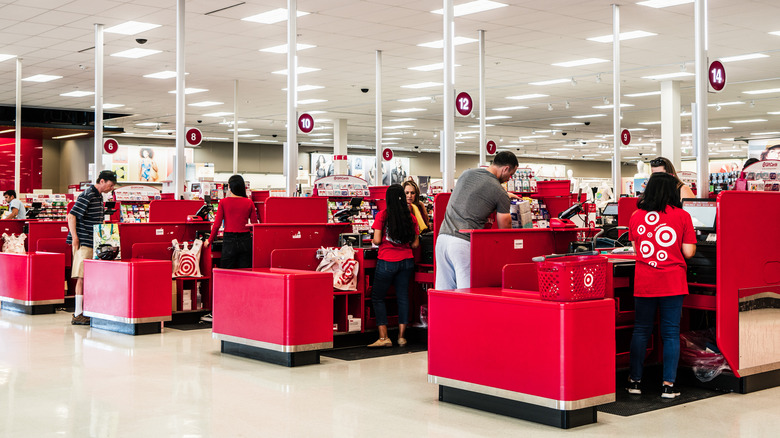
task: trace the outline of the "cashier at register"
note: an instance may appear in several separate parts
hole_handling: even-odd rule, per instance
[[[4,197],[7,204],[8,202],[9,214],[5,219],[26,219],[26,210],[22,202],[18,200],[15,190],[8,190],[4,192]]]

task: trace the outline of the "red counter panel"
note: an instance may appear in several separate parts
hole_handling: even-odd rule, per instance
[[[61,254],[39,252],[39,253],[18,254],[0,253],[0,279],[0,301],[7,301],[26,306],[46,304],[56,304],[64,302],[64,276],[65,256]]]

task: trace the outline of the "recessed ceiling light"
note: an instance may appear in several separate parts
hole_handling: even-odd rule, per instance
[[[185,95],[200,93],[209,91],[208,89],[190,88],[185,88]],[[171,94],[175,94],[177,90],[173,90],[168,92]]]
[[[497,2],[488,0],[477,0],[458,5],[453,7],[453,13],[455,17],[458,17],[471,14],[490,10],[508,6],[509,5]],[[443,9],[437,9],[439,10],[430,11],[433,13],[443,15]]]
[[[549,151],[542,151],[537,153],[541,155],[546,155],[557,154],[557,152]]]
[[[327,100],[323,99],[305,99],[303,100],[299,100],[296,102],[300,105],[312,104],[317,103],[327,102]]]
[[[225,140],[229,140],[229,138],[227,137],[204,137],[204,140],[215,141]]]
[[[203,114],[204,117],[225,117],[234,114],[231,112],[213,112],[215,113],[211,113]]]
[[[4,61],[9,59],[16,58],[16,55],[4,54],[0,54],[0,62]]]
[[[752,133],[749,135],[755,136],[772,135],[776,135],[780,134],[780,131],[771,131],[769,132],[762,132]]]
[[[606,105],[600,105],[594,106],[591,108],[598,109],[610,109],[614,108],[614,104],[610,104]],[[633,104],[621,103],[620,106],[621,108],[626,107],[631,107],[636,106]]]
[[[134,124],[137,126],[148,127],[153,127],[158,125],[161,123],[155,122],[143,122],[142,123],[138,123]]]
[[[550,124],[550,126],[558,127],[571,126],[576,126],[583,125],[583,122],[567,122],[565,123],[560,123]]]
[[[430,101],[431,98],[429,97],[414,97],[416,98],[412,98],[398,99],[399,102],[411,102],[426,101]]]
[[[394,129],[399,129],[412,128],[415,126],[411,125],[398,125],[396,126],[384,126],[383,129],[393,130]]]
[[[58,79],[62,79],[62,76],[52,75],[39,74],[37,75],[31,76],[27,78],[22,79],[23,81],[34,82],[41,82],[39,83],[47,82]]]
[[[126,106],[123,104],[119,104],[105,103],[101,106],[105,109],[109,109],[122,107]],[[95,106],[94,105],[89,108],[95,108]]]
[[[663,123],[660,121],[653,121],[651,122],[638,122],[639,125],[659,125]]]
[[[550,136],[544,135],[532,135],[530,136],[524,136],[519,138],[522,139],[528,139],[543,138],[547,138]]]
[[[67,97],[83,97],[96,94],[94,92],[86,91],[77,90],[69,92],[60,94],[60,96]]]
[[[238,128],[237,131],[240,132],[252,131],[254,129],[250,128]],[[234,132],[234,128],[233,130],[232,128],[227,130],[229,132]]]
[[[435,87],[439,87],[443,85],[442,83],[434,82],[423,82],[421,83],[405,85],[402,85],[401,88],[418,89]]]
[[[780,92],[780,88],[773,88],[771,89],[764,89],[756,90],[744,91],[745,94],[749,94],[753,95],[764,94],[776,93]]]
[[[680,5],[684,4],[693,3],[695,0],[646,0],[648,1],[643,1],[636,3],[639,5],[655,8],[662,8]]]
[[[621,41],[639,38],[645,37],[656,36],[656,33],[649,32],[638,30],[640,31],[635,31],[623,32],[619,34],[619,40]],[[613,34],[606,35],[597,37],[587,38],[587,40],[596,42],[607,43],[613,43]]]
[[[565,79],[558,79],[541,81],[533,82],[529,83],[529,85],[534,85],[538,86],[551,85],[565,83],[569,83],[571,82],[571,78],[567,78]]]
[[[507,95],[506,99],[519,100],[531,99],[535,98],[548,97],[548,95],[544,94],[524,94],[526,95],[508,96]]]
[[[307,135],[311,136],[331,136],[334,134],[330,133],[314,133],[310,134]]]
[[[413,121],[418,120],[415,118],[398,118],[389,120],[391,122],[398,122]]]
[[[259,49],[259,51],[264,52],[282,54],[286,54],[288,50],[288,44],[284,44],[275,46],[263,49]],[[299,51],[317,47],[316,45],[297,43],[296,45],[297,51]]]
[[[661,95],[661,91],[653,91],[649,92],[644,92],[638,93],[626,94],[623,96],[628,97],[641,97],[652,96]]]
[[[729,57],[719,58],[719,62],[720,61],[724,63],[740,61],[756,59],[764,58],[768,58],[770,56],[762,53],[754,53],[750,54],[734,56]]]
[[[646,131],[649,129],[645,128],[631,128],[630,130],[631,132],[638,131]]]
[[[479,40],[467,37],[455,37],[453,40],[453,45],[456,46],[476,42]],[[444,47],[443,40],[439,40],[430,42],[418,44],[418,46],[423,47],[433,48],[440,49]]]
[[[599,58],[588,58],[584,59],[557,63],[553,63],[552,66],[567,67],[575,67],[596,64],[600,63],[609,62],[608,60]]]
[[[745,123],[750,123],[765,122],[769,120],[765,119],[744,119],[742,120],[737,120],[729,121],[729,123],[738,123],[736,124]]]
[[[663,74],[646,76],[642,77],[643,79],[656,80],[660,80],[676,78],[694,76],[694,73],[684,72],[676,72],[674,73]]]
[[[88,135],[90,133],[77,133],[75,134],[64,135],[60,136],[52,137],[52,139],[62,139],[75,137]]]
[[[188,104],[188,106],[201,107],[207,107],[212,106],[223,105],[224,103],[223,102],[209,101],[203,101],[201,102],[200,102]]]
[[[422,108],[407,108],[405,109],[392,110],[389,112],[398,113],[406,113],[415,112],[426,111],[426,109]]]
[[[286,21],[288,16],[288,12],[286,8],[279,8],[267,12],[247,17],[241,19],[242,21],[246,21],[255,22],[263,24],[272,24],[284,21]],[[310,13],[298,10],[295,15],[298,17],[304,16]]]
[[[325,88],[324,86],[308,85],[301,85],[303,86],[299,86],[295,89],[299,92],[310,91]],[[283,88],[282,91],[287,91],[287,88]]]
[[[571,117],[577,119],[584,118],[590,118],[605,117],[608,115],[606,114],[591,114],[587,115],[581,115],[573,116]]]
[[[239,134],[238,137],[247,138],[255,137],[259,137],[261,135],[257,134]]]
[[[296,73],[300,75],[301,74],[312,72],[318,71],[322,70],[318,68],[302,67],[297,67],[296,69]],[[272,72],[274,74],[287,75],[289,70],[285,69],[281,70]]]
[[[780,115],[780,111],[774,111],[772,112],[767,112],[768,115]]]
[[[163,79],[167,79],[174,78],[178,75],[176,71],[163,71],[159,72],[145,75],[142,76],[146,78]],[[185,73],[185,75],[189,75],[189,73]]]
[[[496,116],[491,116],[483,118],[487,121],[490,120],[506,119],[510,119],[513,117],[506,115],[500,115]]]
[[[509,106],[511,107],[506,107],[494,108],[491,110],[496,111],[509,111],[513,110],[526,109],[530,107],[524,106]]]
[[[126,35],[133,35],[156,28],[162,26],[157,24],[148,23],[132,21],[127,21],[127,22],[104,29],[104,32],[110,33],[114,33]]]
[[[436,64],[432,64],[407,68],[410,70],[427,72],[430,71],[440,70],[443,69],[443,63],[434,63]],[[454,67],[460,67],[460,65],[456,64],[455,63]]]
[[[719,127],[708,127],[708,130],[724,130],[733,129],[733,127],[727,126],[721,126]]]
[[[549,150],[554,151],[570,151],[575,150],[572,148],[562,147],[560,148],[552,148]]]
[[[152,55],[163,52],[159,50],[150,49],[134,48],[132,49],[126,50],[112,54],[109,56],[129,58],[134,59],[140,58]]]
[[[725,106],[729,106],[745,104],[745,102],[737,101],[730,101],[732,102],[714,103],[708,104],[708,107]]]

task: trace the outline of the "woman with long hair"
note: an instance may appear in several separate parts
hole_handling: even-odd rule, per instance
[[[409,317],[409,308],[408,289],[410,280],[414,270],[413,248],[419,247],[419,232],[416,221],[410,212],[402,185],[394,184],[389,186],[386,192],[386,209],[377,213],[372,226],[374,232],[373,243],[379,246],[377,263],[374,278],[374,283],[371,296],[379,332],[379,339],[368,347],[392,347],[392,342],[387,336],[387,313],[384,299],[390,286],[394,285],[397,301],[399,329],[398,346],[404,346],[407,342],[404,336]]]
[[[205,244],[207,245],[216,238],[218,232],[224,221],[223,243],[220,263],[220,267],[225,269],[250,268],[252,260],[252,236],[248,224],[258,222],[256,209],[254,203],[247,198],[245,180],[239,175],[232,175],[228,181],[229,193],[227,197],[220,200],[210,235]]]
[[[416,218],[419,229],[421,233],[430,228],[430,225],[427,210],[426,208],[420,199],[420,190],[417,184],[412,179],[404,182],[402,186],[404,190],[405,197],[412,214]]]
[[[677,177],[664,172],[652,174],[638,203],[638,208],[629,221],[629,237],[637,254],[634,285],[635,307],[635,322],[630,348],[630,373],[627,391],[632,394],[641,394],[641,382],[647,343],[651,335],[657,309],[660,314],[660,333],[663,346],[663,373],[662,398],[675,398],[681,394],[674,386],[680,353],[679,334],[683,300],[688,293],[686,259],[693,257],[696,251],[696,236],[690,214],[682,209]]]
[[[653,173],[663,172],[672,175],[677,180],[676,185],[681,199],[690,198],[696,198],[691,188],[686,185],[679,177],[673,164],[670,160],[664,157],[658,157],[650,161],[651,171]]]

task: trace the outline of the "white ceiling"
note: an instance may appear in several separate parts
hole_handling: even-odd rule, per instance
[[[612,111],[591,108],[612,99],[612,62],[574,68],[557,67],[550,64],[586,58],[612,59],[612,45],[585,40],[612,33],[612,0],[502,0],[510,6],[456,18],[456,35],[476,38],[480,29],[486,30],[487,116],[508,115],[512,118],[489,121],[488,136],[504,147],[536,130],[551,130],[551,124],[584,121],[571,116],[602,113],[608,116],[589,119],[589,126],[562,127],[568,135],[557,134],[514,146],[523,157],[568,146],[571,151],[553,151],[544,157],[578,158],[607,151],[596,142],[574,145],[573,140],[596,140],[612,132]],[[300,111],[326,111],[315,116],[319,126],[330,128],[313,132],[332,132],[329,120],[348,119],[349,144],[374,148],[375,80],[375,50],[383,50],[384,126],[395,126],[394,118],[415,117],[402,132],[385,129],[385,137],[398,138],[397,150],[434,150],[439,142],[433,135],[442,127],[442,87],[414,90],[400,86],[428,81],[442,82],[442,71],[416,72],[407,68],[442,62],[442,50],[420,47],[416,44],[442,39],[442,17],[429,11],[442,8],[441,0],[298,0],[298,9],[311,13],[298,19],[299,42],[318,46],[299,52],[299,65],[322,70],[299,75],[299,85],[318,85],[326,88],[299,93],[299,99],[324,99],[328,102],[300,106]],[[0,0],[0,52],[23,58],[23,77],[39,74],[60,75],[64,78],[46,83],[23,82],[23,105],[88,110],[95,97],[69,98],[59,94],[76,90],[94,90],[94,23],[109,27],[130,20],[163,25],[155,29],[132,36],[105,33],[105,102],[125,105],[112,111],[133,115],[111,123],[144,138],[155,129],[135,126],[141,122],[161,122],[163,129],[173,129],[175,120],[175,79],[147,79],[143,75],[176,68],[176,0],[16,0]],[[255,136],[240,140],[283,141],[285,136],[286,76],[270,72],[286,69],[286,55],[260,52],[264,48],[286,43],[286,22],[267,25],[240,20],[245,17],[287,6],[285,0],[193,0],[186,3],[186,85],[210,91],[187,96],[187,103],[217,101],[225,104],[203,108],[187,106],[186,125],[200,127],[206,136],[233,139],[222,119],[202,115],[219,111],[233,112],[233,80],[239,80],[239,117]],[[780,37],[767,33],[779,30],[780,3],[774,0],[709,0],[710,59],[760,52],[770,57],[726,64],[729,84],[723,93],[709,95],[710,103],[741,101],[745,104],[709,109],[709,125],[733,129],[709,131],[713,158],[734,155],[735,143],[726,139],[777,130],[780,116],[766,113],[780,110],[780,93],[749,96],[743,91],[780,87]],[[656,10],[629,2],[621,6],[622,31],[643,30],[659,35],[621,42],[623,94],[660,90],[660,83],[641,76],[694,70],[694,34],[693,3]],[[638,124],[660,120],[660,96],[622,98],[634,106],[623,109],[623,127],[648,129],[633,132],[633,143],[642,145],[660,137],[660,125]],[[478,101],[478,43],[456,47],[456,90],[469,92]],[[0,63],[0,104],[15,104],[15,62],[10,60]],[[140,59],[116,58],[108,55],[137,46],[163,52]],[[688,110],[694,97],[693,79],[682,80],[681,106]],[[456,147],[463,152],[478,151],[478,134],[465,134]],[[457,118],[456,131],[477,131],[478,118]],[[535,87],[529,82],[572,77],[577,82]],[[640,146],[624,151],[625,157],[655,152],[655,146]],[[517,101],[506,97],[540,92],[548,97]],[[423,96],[437,99],[404,104],[397,99]],[[500,112],[491,109],[525,104],[529,109]],[[736,124],[729,121],[762,117],[768,122]],[[392,110],[416,107],[427,111],[399,115]],[[682,133],[690,133],[691,117],[682,117]],[[304,145],[316,137],[298,134]],[[142,47],[136,37],[148,40]]]

